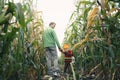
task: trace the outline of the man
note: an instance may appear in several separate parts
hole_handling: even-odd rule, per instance
[[[51,22],[49,25],[49,26],[45,31],[44,29],[43,36],[43,41],[46,52],[46,58],[47,62],[48,74],[50,74],[50,75],[54,73],[52,72],[57,72],[58,68],[59,70],[58,65],[58,58],[56,46],[56,44],[58,48],[61,52],[62,50],[58,40],[57,36],[54,30],[54,29],[56,25],[56,23],[55,22]],[[53,60],[53,68],[52,66],[51,62],[52,63]]]

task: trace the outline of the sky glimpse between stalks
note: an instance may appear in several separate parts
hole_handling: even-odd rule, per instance
[[[55,30],[59,40],[59,41],[61,45],[64,37],[64,33],[67,26],[69,22],[69,19],[71,15],[74,10],[75,6],[74,5],[75,0],[38,0],[37,5],[37,9],[42,11],[43,13],[43,15],[44,25],[48,27],[49,22],[53,21],[56,22],[56,26]],[[58,55],[60,56],[60,52]]]
[[[69,19],[74,9],[74,4],[75,0],[38,0],[37,3],[37,9],[42,11],[43,13],[43,15],[44,25],[48,27],[49,22],[54,21],[52,22],[56,22],[56,26],[55,30],[58,36],[58,38],[61,44],[62,42],[64,37],[64,33],[67,26],[69,22]]]
[[[33,5],[35,9],[35,10],[42,11],[43,15],[44,26],[47,27],[48,27],[48,26],[50,22],[54,22],[56,23],[56,27],[55,30],[59,40],[59,41],[61,45],[64,37],[64,33],[69,22],[70,17],[75,8],[75,4],[74,6],[75,0],[33,0],[34,4],[33,2],[34,5]],[[16,3],[22,1],[20,0],[14,0]]]
[[[74,4],[76,0],[33,0],[34,8],[39,11],[42,11],[43,13],[43,18],[45,27],[49,27],[48,26],[51,21],[56,22],[56,26],[55,30],[58,36],[58,38],[61,44],[62,42],[64,37],[64,33],[67,26],[69,22],[69,19],[71,15],[75,8],[75,5]],[[14,2],[21,2],[21,0],[14,0]]]

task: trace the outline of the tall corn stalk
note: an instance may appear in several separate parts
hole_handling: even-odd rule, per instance
[[[76,5],[77,6],[75,11],[72,15],[70,24],[67,30],[66,31],[65,42],[69,42],[74,47],[72,48],[76,57],[76,73],[78,77],[79,80],[80,76],[84,77],[85,76],[91,76],[89,75],[93,74],[97,75],[95,77],[96,80],[98,79],[113,80],[118,79],[120,78],[119,73],[120,69],[119,68],[119,62],[120,56],[119,58],[120,42],[120,37],[119,35],[120,31],[120,27],[119,25],[120,21],[120,17],[119,2],[112,0],[114,1],[106,0],[105,2],[102,0],[98,0],[94,2],[91,0],[81,0],[83,1],[78,1]]]
[[[16,80],[23,79],[21,80],[31,79],[35,80],[40,78],[41,74],[43,74],[44,66],[44,51],[41,38],[41,34],[43,26],[43,24],[41,12],[37,13],[32,9],[31,8],[30,6],[32,2],[31,1],[20,3],[16,3],[4,0],[1,0],[0,3],[1,7],[0,5],[0,79],[3,80]],[[36,13],[34,15],[33,11],[34,12]],[[37,18],[34,17],[38,16],[37,17]]]

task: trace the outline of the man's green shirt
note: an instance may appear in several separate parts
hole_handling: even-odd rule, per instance
[[[44,47],[55,47],[57,43],[58,48],[61,48],[56,34],[54,30],[55,29],[53,29],[50,27],[48,27],[45,31],[44,29],[43,35],[43,39]]]

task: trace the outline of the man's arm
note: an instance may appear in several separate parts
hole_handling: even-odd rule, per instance
[[[60,51],[62,51],[59,41],[56,34],[54,30],[52,31],[53,37]]]

